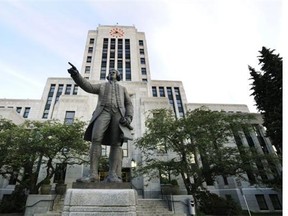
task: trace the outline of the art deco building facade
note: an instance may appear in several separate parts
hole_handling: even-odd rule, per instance
[[[134,138],[140,137],[145,131],[145,120],[149,110],[161,108],[171,108],[177,117],[183,117],[187,110],[198,108],[204,105],[213,110],[231,112],[249,112],[247,105],[227,104],[202,104],[188,103],[183,86],[181,81],[151,80],[147,44],[144,32],[138,32],[134,26],[111,26],[101,25],[95,30],[90,30],[87,37],[82,66],[78,68],[83,77],[93,83],[106,82],[106,76],[110,68],[117,68],[122,74],[121,85],[126,87],[131,97],[134,106],[133,133]],[[48,78],[41,99],[37,100],[24,100],[0,99],[0,116],[13,120],[17,124],[22,122],[26,119],[37,120],[59,119],[64,122],[70,122],[77,118],[88,122],[97,104],[97,95],[88,94],[77,86],[67,72],[67,78]],[[248,209],[243,194],[245,195],[249,208],[256,211],[276,211],[281,209],[281,202],[282,198],[280,194],[268,188],[254,188],[247,182],[241,182],[241,187],[234,177],[224,178],[220,177],[211,185],[207,185],[208,189],[224,197],[230,196],[241,205],[243,209]],[[148,178],[142,177],[131,179],[131,162],[141,162],[141,152],[134,148],[133,141],[129,141],[123,145],[124,160],[123,158],[123,167],[124,179],[131,182],[141,195],[146,198],[152,198],[159,197],[160,191],[160,180],[148,181]],[[264,135],[264,131],[260,120],[255,126],[255,133],[248,134],[239,140],[244,145],[255,145],[265,153],[273,153],[274,151],[270,142]],[[74,166],[67,169],[65,181],[70,187],[77,178],[88,173],[88,167],[80,166]],[[11,192],[14,186],[6,179],[0,179],[0,196]],[[183,193],[185,193],[184,185],[179,177],[179,183]],[[103,147],[103,155],[109,153],[109,147]],[[237,142],[230,143],[236,147]]]

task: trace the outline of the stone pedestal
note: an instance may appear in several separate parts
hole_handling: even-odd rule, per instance
[[[68,189],[66,193],[62,215],[63,216],[136,216],[137,195],[135,190],[131,189]]]

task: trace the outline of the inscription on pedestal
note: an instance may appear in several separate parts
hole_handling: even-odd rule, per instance
[[[131,189],[68,189],[65,197],[63,211],[62,216],[122,216],[136,216],[137,195],[135,190]]]

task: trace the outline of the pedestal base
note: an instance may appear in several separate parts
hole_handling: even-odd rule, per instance
[[[62,215],[63,216],[125,216],[136,216],[137,195],[135,190],[131,189],[68,189],[66,193]]]

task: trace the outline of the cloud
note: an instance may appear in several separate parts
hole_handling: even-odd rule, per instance
[[[72,16],[66,17],[57,12],[57,6],[56,2],[52,3],[55,7],[53,12],[53,8],[47,8],[47,10],[39,9],[37,3],[44,6],[48,3],[44,1],[37,2],[17,1],[9,1],[1,5],[0,14],[1,21],[12,28],[20,34],[26,37],[27,39],[39,44],[56,55],[66,59],[68,55],[73,59],[79,59],[79,52],[83,50],[83,46],[78,41],[85,41],[85,37],[88,27],[85,23],[81,22],[78,18]]]
[[[23,73],[23,70],[19,68],[17,68],[13,65],[8,65],[3,62],[0,61],[1,74],[2,78],[0,79],[11,78],[15,81],[20,82],[21,82],[26,86],[31,86],[31,85],[38,88],[43,87],[43,84],[40,83],[39,80],[35,79],[31,76],[28,76]]]

